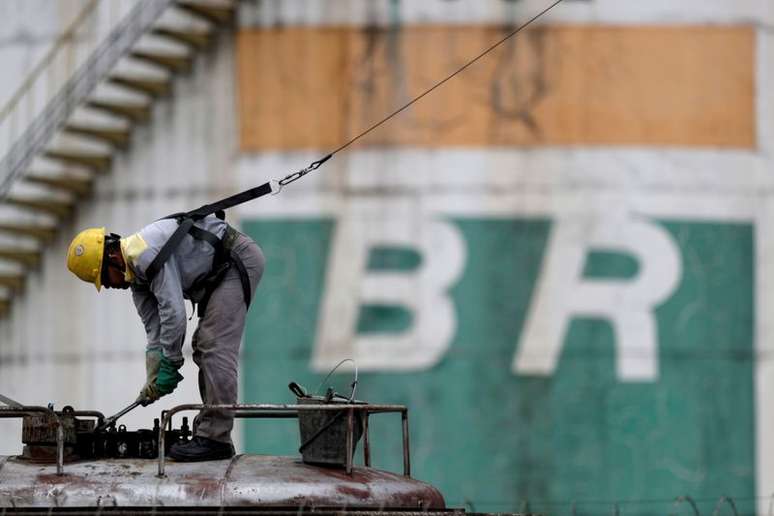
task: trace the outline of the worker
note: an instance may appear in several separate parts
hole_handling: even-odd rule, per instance
[[[237,402],[237,378],[239,350],[248,307],[264,270],[264,257],[258,244],[216,216],[210,215],[195,221],[189,218],[187,226],[180,218],[161,219],[125,238],[98,228],[85,229],[73,239],[68,249],[67,268],[82,280],[94,284],[99,292],[101,287],[123,289],[131,288],[133,299],[147,335],[146,360],[146,380],[137,399],[145,406],[172,392],[183,378],[179,371],[184,361],[182,350],[187,320],[185,298],[198,305],[199,322],[192,338],[193,359],[199,368],[198,382],[203,404],[233,404]],[[188,442],[173,445],[168,455],[174,459],[188,462],[230,458],[235,454],[230,435],[233,425],[233,413],[228,411],[203,410],[194,420],[194,437]]]

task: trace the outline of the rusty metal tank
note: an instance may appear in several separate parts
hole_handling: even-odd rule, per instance
[[[344,463],[322,465],[305,462],[303,456],[289,457],[245,454],[226,460],[191,463],[178,463],[164,460],[170,439],[185,439],[187,433],[172,429],[172,415],[185,410],[200,410],[204,405],[183,405],[163,413],[153,441],[157,448],[155,458],[120,458],[118,447],[91,447],[87,453],[81,444],[119,437],[123,434],[111,428],[104,436],[83,438],[96,427],[73,418],[76,414],[102,415],[96,412],[55,411],[38,407],[0,407],[0,417],[25,416],[25,442],[26,446],[51,447],[36,455],[55,458],[46,463],[24,456],[0,456],[0,513],[10,510],[37,511],[101,508],[132,508],[139,512],[150,508],[217,509],[221,514],[224,508],[254,508],[261,511],[282,510],[305,511],[335,510],[393,512],[407,513],[446,510],[444,498],[437,489],[410,476],[407,411],[404,406],[360,404],[342,405],[219,405],[206,408],[233,411],[236,417],[299,417],[303,413],[321,413],[340,414],[345,433],[341,449],[347,450]],[[370,467],[368,432],[368,415],[383,412],[400,412],[404,439],[404,474],[387,472]],[[357,442],[356,435],[363,435],[363,466],[354,465],[353,457]],[[66,455],[65,448],[74,448]]]
[[[365,467],[354,467],[351,475],[339,469],[304,464],[299,458],[253,455],[237,455],[233,459],[198,463],[169,463],[164,479],[157,477],[157,461],[144,459],[116,459],[80,462],[68,465],[64,475],[57,475],[54,467],[37,465],[6,457],[0,458],[0,506],[9,508],[34,507],[164,506],[228,507],[232,506],[275,507],[321,507],[424,510],[445,508],[443,497],[436,489],[425,483],[396,474]]]

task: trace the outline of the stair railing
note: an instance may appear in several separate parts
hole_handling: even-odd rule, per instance
[[[7,196],[12,186],[25,172],[34,157],[40,154],[59,128],[66,122],[76,107],[82,104],[112,69],[120,58],[129,52],[138,39],[151,28],[154,23],[175,0],[140,0],[133,3],[133,8],[115,23],[109,18],[109,33],[106,38],[96,41],[99,11],[100,6],[107,6],[114,3],[89,0],[71,25],[62,35],[40,63],[35,67],[13,97],[0,111],[0,153],[3,157],[0,163],[0,200]],[[87,56],[82,63],[73,62],[79,40],[85,40],[87,48],[92,40],[91,52],[81,52]],[[57,67],[64,67],[74,73],[68,73],[59,86],[56,82]]]

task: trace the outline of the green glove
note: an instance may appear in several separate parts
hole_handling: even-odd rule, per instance
[[[154,402],[160,398],[160,394],[157,389],[156,384],[161,364],[162,354],[160,350],[150,350],[146,352],[146,382],[141,390],[137,400],[144,406]]]
[[[155,386],[161,396],[172,393],[180,381],[184,378],[178,371],[183,364],[182,358],[179,362],[175,363],[164,356],[162,356],[160,362],[160,366]]]

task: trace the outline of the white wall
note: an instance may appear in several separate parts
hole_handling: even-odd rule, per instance
[[[44,405],[52,401],[58,408],[70,404],[79,409],[98,409],[110,415],[132,402],[144,383],[144,332],[128,292],[107,290],[97,293],[93,286],[79,281],[65,269],[66,250],[72,236],[84,228],[103,225],[113,232],[129,234],[152,221],[167,214],[192,208],[234,192],[236,182],[232,175],[232,162],[236,155],[233,82],[233,42],[231,34],[224,33],[211,53],[197,57],[193,72],[175,80],[173,96],[156,102],[150,124],[134,129],[130,150],[115,154],[112,173],[98,179],[94,196],[79,203],[77,217],[62,226],[55,242],[46,249],[42,266],[28,277],[25,293],[14,302],[11,316],[0,321],[0,392],[23,403]],[[186,379],[174,396],[147,408],[138,409],[123,420],[130,428],[149,427],[162,409],[178,404],[199,401],[195,368],[187,346],[187,361],[182,371]],[[0,455],[20,452],[20,423],[12,420],[0,421]],[[189,324],[189,337],[196,323],[195,317]]]
[[[30,71],[49,49],[87,0],[60,0],[56,2],[45,0],[7,0],[0,3],[0,62],[3,72],[0,82],[0,104],[4,104],[13,94]]]
[[[357,0],[245,0],[241,7],[241,19],[245,25],[255,26],[302,25],[361,25],[370,24],[385,25],[398,21],[405,24],[427,23],[440,24],[495,24],[525,21],[552,4],[554,0],[423,0],[419,2],[408,0],[375,0],[364,2]],[[631,0],[564,0],[541,22],[560,23],[564,22],[583,23],[628,24],[736,23],[771,25],[774,9],[768,0],[653,0],[646,2]]]

